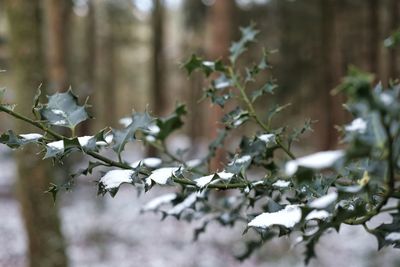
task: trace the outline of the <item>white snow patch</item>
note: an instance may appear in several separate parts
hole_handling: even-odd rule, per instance
[[[239,126],[244,123],[244,120],[242,119],[237,119],[239,120],[234,121],[233,125],[237,127],[238,126]]]
[[[157,135],[160,131],[161,130],[156,124],[152,124],[148,126],[148,130],[150,134],[155,135]]]
[[[63,150],[64,149],[64,145],[63,140],[60,140],[58,141],[47,143],[47,147],[48,146],[51,148],[59,150]]]
[[[327,211],[323,210],[313,210],[306,216],[305,220],[311,220],[316,219],[323,220],[327,219],[330,215]]]
[[[146,141],[151,143],[156,141],[156,138],[155,137],[151,135],[148,135],[145,137]]]
[[[205,66],[210,67],[214,67],[215,63],[211,61],[204,61],[201,63]]]
[[[267,228],[274,225],[281,225],[287,228],[291,228],[295,226],[301,219],[301,214],[302,216],[301,210],[298,205],[287,205],[284,209],[277,212],[269,213],[263,213],[254,218],[253,220],[248,223],[249,228],[250,227]]]
[[[181,213],[186,209],[190,207],[196,202],[197,198],[197,193],[192,193],[182,202],[178,204],[171,209],[167,212],[170,215],[177,215]]]
[[[142,209],[144,211],[150,211],[155,210],[162,205],[165,204],[169,203],[175,199],[176,199],[177,195],[174,193],[168,193],[170,194],[166,194],[153,199],[146,204],[144,206]]]
[[[232,178],[235,174],[223,171],[218,173],[205,176],[198,178],[194,180],[197,186],[201,188],[202,188],[209,184],[212,180],[215,175],[216,175],[223,180],[226,180]],[[215,181],[217,181],[216,179]]]
[[[243,156],[239,158],[238,158],[232,162],[229,163],[229,165],[233,165],[235,163],[239,164],[243,164],[248,162],[252,160],[250,159],[252,159],[250,155],[245,155]]]
[[[263,134],[261,135],[256,137],[267,144],[274,140],[275,136],[274,134]]]
[[[215,175],[216,174],[212,174],[210,175],[205,176],[195,179],[194,181],[198,187],[202,188],[206,186],[206,185],[210,183]]]
[[[385,238],[385,240],[390,241],[400,241],[400,232],[395,232],[388,234]]]
[[[179,169],[180,168],[174,167],[164,167],[166,168],[162,168],[154,170],[150,176],[149,175],[148,179],[153,181],[159,184],[165,184],[169,181],[167,180],[172,177],[173,173]]]
[[[309,207],[319,209],[323,209],[327,207],[331,204],[337,200],[338,194],[337,192],[331,192],[326,195],[316,199],[312,201],[309,205]]]
[[[125,128],[129,126],[132,122],[132,118],[130,117],[124,117],[123,119],[122,117],[119,121],[119,123],[125,127]]]
[[[96,145],[102,146],[100,145],[106,145],[110,144],[113,140],[113,135],[111,134],[109,134],[105,136],[104,139],[106,141],[98,141],[97,140]]]
[[[66,120],[62,119],[63,120],[59,120],[51,123],[54,125],[63,125],[67,124]]]
[[[389,94],[384,92],[380,94],[380,99],[383,103],[384,105],[388,106],[392,104],[393,104],[394,100],[394,98]]]
[[[285,188],[289,186],[291,182],[289,181],[280,180],[276,181],[274,184],[273,182],[273,186],[283,188]]]
[[[154,157],[150,157],[142,160],[139,160],[129,165],[132,166],[130,167],[137,168],[139,166],[140,162],[143,162],[144,165],[150,168],[155,168],[159,167],[162,163],[162,160],[159,158]]]
[[[345,154],[343,150],[337,150],[333,151],[327,151],[319,152],[290,161],[286,163],[285,167],[285,171],[286,175],[290,176],[295,174],[299,166],[314,169],[322,169],[330,167],[338,160],[344,156]]]
[[[101,183],[104,185],[105,189],[110,189],[119,187],[122,183],[131,183],[132,179],[131,178],[134,172],[133,170],[110,170],[112,171],[108,171],[100,180],[100,184]]]
[[[44,137],[43,136],[42,134],[34,133],[31,133],[27,134],[19,134],[20,137],[26,140],[36,140]]]
[[[226,180],[232,178],[235,174],[224,171],[218,173],[217,174],[221,179]]]
[[[53,111],[51,112],[57,115],[62,115],[60,116],[66,117],[67,116],[65,112],[62,110],[56,109],[50,110]]]
[[[349,132],[352,132],[365,133],[367,128],[367,121],[361,118],[355,118],[349,125],[345,126],[345,130]]]

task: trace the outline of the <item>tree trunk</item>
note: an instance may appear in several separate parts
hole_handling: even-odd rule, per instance
[[[320,92],[320,103],[321,105],[319,121],[317,125],[317,131],[321,138],[318,146],[320,150],[332,149],[337,143],[338,133],[333,126],[344,123],[344,111],[341,105],[343,102],[342,96],[332,96],[330,93],[339,82],[342,75],[340,46],[339,41],[338,24],[339,20],[337,18],[340,1],[332,0],[320,0],[322,20],[321,35],[321,56],[322,78],[322,88]]]
[[[96,23],[96,73],[95,85],[96,91],[96,102],[98,103],[95,116],[96,118],[96,124],[97,128],[104,128],[104,126],[116,126],[116,79],[115,80],[116,70],[115,39],[113,18],[111,14],[109,3],[105,1],[95,1]]]
[[[390,5],[390,25],[391,31],[392,33],[400,28],[400,2],[397,0],[391,0]],[[398,48],[393,48],[390,50],[389,65],[389,78],[394,79],[399,78],[398,75],[398,64],[397,60]]]
[[[28,236],[29,260],[29,267],[58,267],[67,266],[67,259],[65,253],[65,246],[61,232],[56,206],[54,206],[50,196],[44,193],[52,180],[49,174],[49,165],[44,165],[37,153],[36,147],[30,146],[16,153],[18,166],[17,191],[20,202],[23,217]],[[42,50],[40,0],[7,0],[7,11],[10,28],[10,43],[16,100],[21,111],[29,115],[36,88],[44,79],[44,68]],[[24,122],[16,121],[16,128],[19,133],[29,132],[33,129],[27,126]]]
[[[369,58],[369,71],[377,75],[379,70],[379,65],[380,43],[381,45],[379,26],[379,0],[368,0],[368,6],[369,14],[368,18],[369,22],[369,43],[370,47]]]
[[[152,68],[152,87],[151,94],[153,105],[153,111],[155,115],[159,116],[163,115],[166,110],[167,106],[167,100],[165,92],[165,66],[164,43],[164,30],[163,26],[165,13],[163,0],[153,0],[152,28],[153,37],[152,44],[153,45],[152,52],[152,61],[153,59]]]
[[[232,30],[234,7],[234,1],[228,0],[216,0],[211,9],[209,15],[209,27],[211,31],[211,40],[208,52],[210,58],[215,59],[221,58],[224,62],[228,59],[230,46],[232,37]],[[222,116],[222,111],[220,107],[214,106],[209,109],[208,124],[210,128],[209,135],[209,139],[215,139],[217,135],[217,131],[219,127],[218,123]],[[221,168],[224,160],[224,155],[221,149],[218,149],[215,157],[210,163],[210,170],[214,171]]]
[[[67,62],[69,36],[68,31],[69,20],[72,2],[69,0],[46,0],[46,6],[48,41],[47,57],[48,81],[50,91],[67,91],[69,84]]]

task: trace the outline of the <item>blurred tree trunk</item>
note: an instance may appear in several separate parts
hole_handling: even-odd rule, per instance
[[[368,15],[369,23],[369,44],[370,48],[369,55],[369,71],[375,74],[378,74],[379,68],[379,58],[381,41],[380,37],[379,24],[379,0],[368,0],[368,4],[369,16]]]
[[[165,14],[164,1],[162,0],[153,0],[152,25],[152,32],[153,36],[152,43],[152,66],[151,85],[152,87],[151,94],[153,105],[153,111],[155,115],[160,116],[164,114],[167,104],[167,100],[165,84],[165,67],[164,42],[164,18]]]
[[[95,91],[94,89],[96,74],[96,20],[94,4],[94,0],[88,0],[87,4],[88,6],[88,11],[85,22],[85,47],[84,45],[85,53],[85,63],[84,70],[85,72],[84,77],[85,81],[85,85],[83,89],[80,93],[80,97],[83,99],[93,95]],[[90,135],[91,129],[92,120],[87,120],[79,125],[78,131],[81,136]]]
[[[110,9],[112,4],[107,1],[94,1],[96,17],[95,21],[96,23],[96,71],[95,86],[96,90],[95,94],[97,105],[97,109],[95,110],[96,124],[97,128],[104,128],[104,126],[116,126],[116,87],[116,58],[115,51],[116,45],[114,31],[115,31],[114,26],[112,13]]]
[[[46,0],[47,26],[48,40],[47,59],[48,79],[49,89],[52,91],[66,91],[69,86],[68,72],[67,61],[69,36],[68,31],[72,5],[71,0]]]
[[[400,29],[400,1],[398,0],[391,0],[390,3],[390,29],[392,33],[397,30]],[[398,60],[397,58],[399,49],[396,47],[390,50],[389,65],[389,78],[394,79],[399,78],[398,75]]]
[[[193,73],[188,80],[188,85],[183,85],[189,87],[188,94],[188,105],[190,110],[188,123],[189,125],[189,134],[192,141],[192,151],[195,155],[199,150],[200,140],[205,137],[208,133],[205,129],[207,129],[205,122],[206,115],[204,111],[208,109],[208,105],[205,101],[199,102],[202,97],[203,80],[201,75],[198,73]],[[184,51],[195,51],[196,54],[202,55],[204,52],[204,47],[205,43],[204,40],[205,30],[204,23],[206,16],[207,8],[203,2],[196,0],[188,0],[184,2],[183,12],[185,16],[184,19],[184,29],[186,33],[185,38]],[[184,57],[189,57],[189,54],[185,54]]]
[[[321,51],[322,87],[320,91],[320,108],[317,126],[317,132],[321,137],[318,147],[322,150],[330,149],[337,145],[338,133],[333,126],[344,123],[344,111],[341,105],[343,102],[342,96],[332,96],[330,93],[339,82],[342,75],[339,29],[338,24],[340,20],[338,17],[340,13],[339,10],[341,1],[331,0],[320,0],[321,16]]]
[[[220,58],[224,61],[228,61],[229,52],[232,36],[233,18],[235,9],[235,5],[234,1],[228,0],[216,0],[214,4],[213,4],[209,13],[209,18],[208,25],[210,29],[211,39],[208,50],[208,53],[211,59],[216,59]],[[220,127],[218,123],[222,116],[222,112],[221,108],[217,106],[213,106],[210,110],[208,114],[209,119],[208,124],[210,128],[209,135],[209,139],[215,139],[217,135],[217,129]],[[221,149],[217,150],[216,156],[210,163],[210,170],[214,171],[221,168],[224,160],[224,155]]]
[[[44,193],[52,179],[50,178],[48,165],[44,165],[37,154],[37,149],[32,146],[16,153],[18,169],[17,191],[28,237],[29,259],[29,267],[58,267],[67,266],[67,259],[65,253],[65,244],[61,233],[59,220],[57,214],[57,209],[49,195]],[[16,98],[20,111],[29,115],[36,87],[45,79],[42,49],[41,26],[41,19],[40,0],[7,0],[7,12],[9,21],[10,43]],[[16,128],[18,133],[31,132],[32,128],[20,121],[16,121]]]

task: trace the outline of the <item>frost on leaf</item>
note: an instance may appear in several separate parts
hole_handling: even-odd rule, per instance
[[[154,170],[148,178],[147,178],[146,182],[148,185],[148,181],[153,181],[158,184],[163,184],[161,185],[167,184],[168,181],[179,168],[175,167],[164,167],[166,168],[162,168]]]
[[[27,134],[19,134],[20,137],[26,140],[31,140],[29,141],[37,140],[43,138],[43,135],[35,133],[31,133]]]
[[[293,228],[296,224],[300,222],[302,214],[300,207],[297,205],[287,205],[284,209],[276,212],[268,213],[263,213],[254,218],[253,220],[248,223],[248,226],[251,227],[261,228],[265,229],[271,226],[278,225],[283,226],[287,228]]]
[[[136,161],[135,162],[129,165],[134,168],[135,168],[139,167],[141,163],[147,167],[150,168],[155,168],[159,167],[162,163],[162,160],[159,158],[154,157],[151,157]]]
[[[142,209],[144,211],[154,211],[156,210],[162,205],[170,203],[177,198],[177,194],[173,193],[168,193],[170,194],[166,194],[153,199],[144,205]]]
[[[336,192],[331,192],[326,195],[316,199],[312,201],[309,205],[309,207],[318,209],[322,209],[326,208],[337,200],[338,196],[338,193]]]
[[[123,183],[133,183],[132,176],[135,172],[132,170],[112,170],[110,171],[109,171],[100,179],[99,184],[99,192],[101,193],[110,192],[111,195],[114,196],[118,190],[119,186]]]
[[[62,93],[57,93],[53,95],[49,96],[49,100],[47,104],[42,106],[40,109],[40,113],[43,119],[47,120],[51,125],[66,127],[73,129],[81,122],[87,120],[89,117],[85,109],[85,106],[78,106],[78,98],[73,94],[71,90],[66,91],[68,92]]]
[[[193,206],[196,202],[198,195],[197,193],[193,193],[186,197],[185,200],[178,204],[173,207],[172,209],[168,210],[167,214],[170,215],[172,215],[179,216],[184,210],[189,208]]]
[[[299,167],[303,167],[313,169],[322,169],[332,167],[336,161],[344,157],[345,154],[343,150],[336,150],[334,151],[326,151],[320,152],[303,157],[287,162],[285,166],[285,171],[286,175],[290,176],[295,174]]]
[[[285,188],[289,186],[291,182],[289,181],[279,180],[272,184],[273,186],[281,188]]]
[[[317,219],[319,220],[323,220],[327,219],[330,215],[327,211],[323,210],[313,210],[306,216],[305,220],[313,220]]]
[[[349,132],[357,132],[362,134],[366,132],[367,127],[367,123],[364,119],[360,118],[358,118],[354,120],[349,125],[345,126],[345,130]]]
[[[265,143],[268,144],[270,144],[271,142],[275,142],[275,134],[263,134],[258,136],[256,137]]]
[[[196,184],[199,188],[204,188],[214,180],[216,182],[220,180],[227,180],[232,178],[232,177],[236,174],[224,171],[223,171],[217,173],[201,177],[194,180]]]

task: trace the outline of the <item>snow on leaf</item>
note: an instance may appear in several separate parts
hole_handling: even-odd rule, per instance
[[[53,149],[62,150],[64,149],[64,141],[62,140],[58,140],[60,141],[56,141],[48,143],[47,142],[47,146],[48,146]]]
[[[115,188],[117,188],[123,183],[130,183],[132,182],[132,178],[131,178],[135,171],[131,170],[110,170],[112,171],[108,171],[100,180],[100,183],[103,184],[105,189],[107,190]]]
[[[294,175],[297,171],[299,166],[314,169],[322,169],[332,167],[336,161],[345,156],[344,150],[336,150],[334,151],[327,151],[319,152],[290,161],[286,163],[285,168],[285,173],[289,176]]]
[[[275,139],[275,134],[263,134],[261,135],[256,137],[259,139],[267,144],[268,144],[274,141]]]
[[[289,186],[291,182],[289,181],[279,180],[274,183],[272,185],[276,187],[285,188]]]
[[[174,167],[164,167],[166,168],[162,168],[154,170],[148,178],[148,180],[151,180],[159,184],[167,184],[168,180],[172,177],[174,172],[178,170],[180,168]]]
[[[153,211],[158,209],[161,205],[170,203],[172,201],[176,199],[177,195],[178,194],[172,193],[168,193],[170,194],[166,194],[153,199],[147,203],[146,203],[142,209],[144,211]]]
[[[147,167],[151,168],[155,168],[159,167],[162,163],[162,160],[159,158],[154,157],[150,157],[142,160],[139,160],[129,165],[134,168],[140,167],[139,166],[141,162]]]
[[[126,117],[119,119],[119,123],[125,127],[126,129],[132,122],[132,118],[130,117]]]
[[[178,215],[182,213],[185,209],[189,208],[196,202],[198,194],[197,193],[193,193],[186,197],[185,200],[180,203],[176,205],[171,209],[167,212],[167,214],[172,215]]]
[[[300,222],[302,214],[301,210],[298,205],[287,205],[284,209],[276,212],[268,213],[268,212],[260,214],[247,224],[250,227],[254,227],[266,229],[267,228],[274,225],[279,225],[283,226],[287,228],[293,228],[296,224]]]
[[[385,237],[385,240],[390,241],[400,241],[400,232],[393,232],[389,234]]]
[[[327,219],[330,215],[327,211],[323,210],[313,210],[306,216],[305,220],[312,220],[316,219],[323,220]]]
[[[232,178],[235,174],[229,172],[223,171],[216,174],[220,177],[218,178],[220,178],[224,180],[226,180]]]
[[[367,128],[367,123],[364,119],[360,118],[355,118],[349,125],[345,126],[345,130],[349,132],[352,132],[365,133]]]
[[[26,140],[37,140],[44,137],[43,136],[43,135],[36,133],[30,133],[28,134],[19,134],[20,137]]]
[[[392,95],[389,94],[384,92],[385,93],[381,93],[379,97],[380,97],[380,99],[384,105],[388,106],[392,105],[395,100]]]
[[[50,96],[48,103],[40,108],[40,113],[43,119],[47,120],[49,124],[71,128],[75,128],[80,122],[84,121],[89,118],[84,106],[78,106],[78,98],[73,94],[71,90],[66,91],[68,92],[62,93],[57,93]]]
[[[327,207],[336,201],[338,197],[338,193],[336,192],[330,192],[332,193],[328,193],[328,194],[314,200],[309,204],[309,207],[319,209],[323,209]]]
[[[150,124],[148,127],[148,132],[153,135],[157,135],[160,131],[161,130],[160,127],[159,127],[155,124]]]
[[[216,174],[212,174],[210,175],[204,176],[196,179],[194,180],[197,186],[201,188],[205,187],[205,186],[211,182],[215,175]]]

